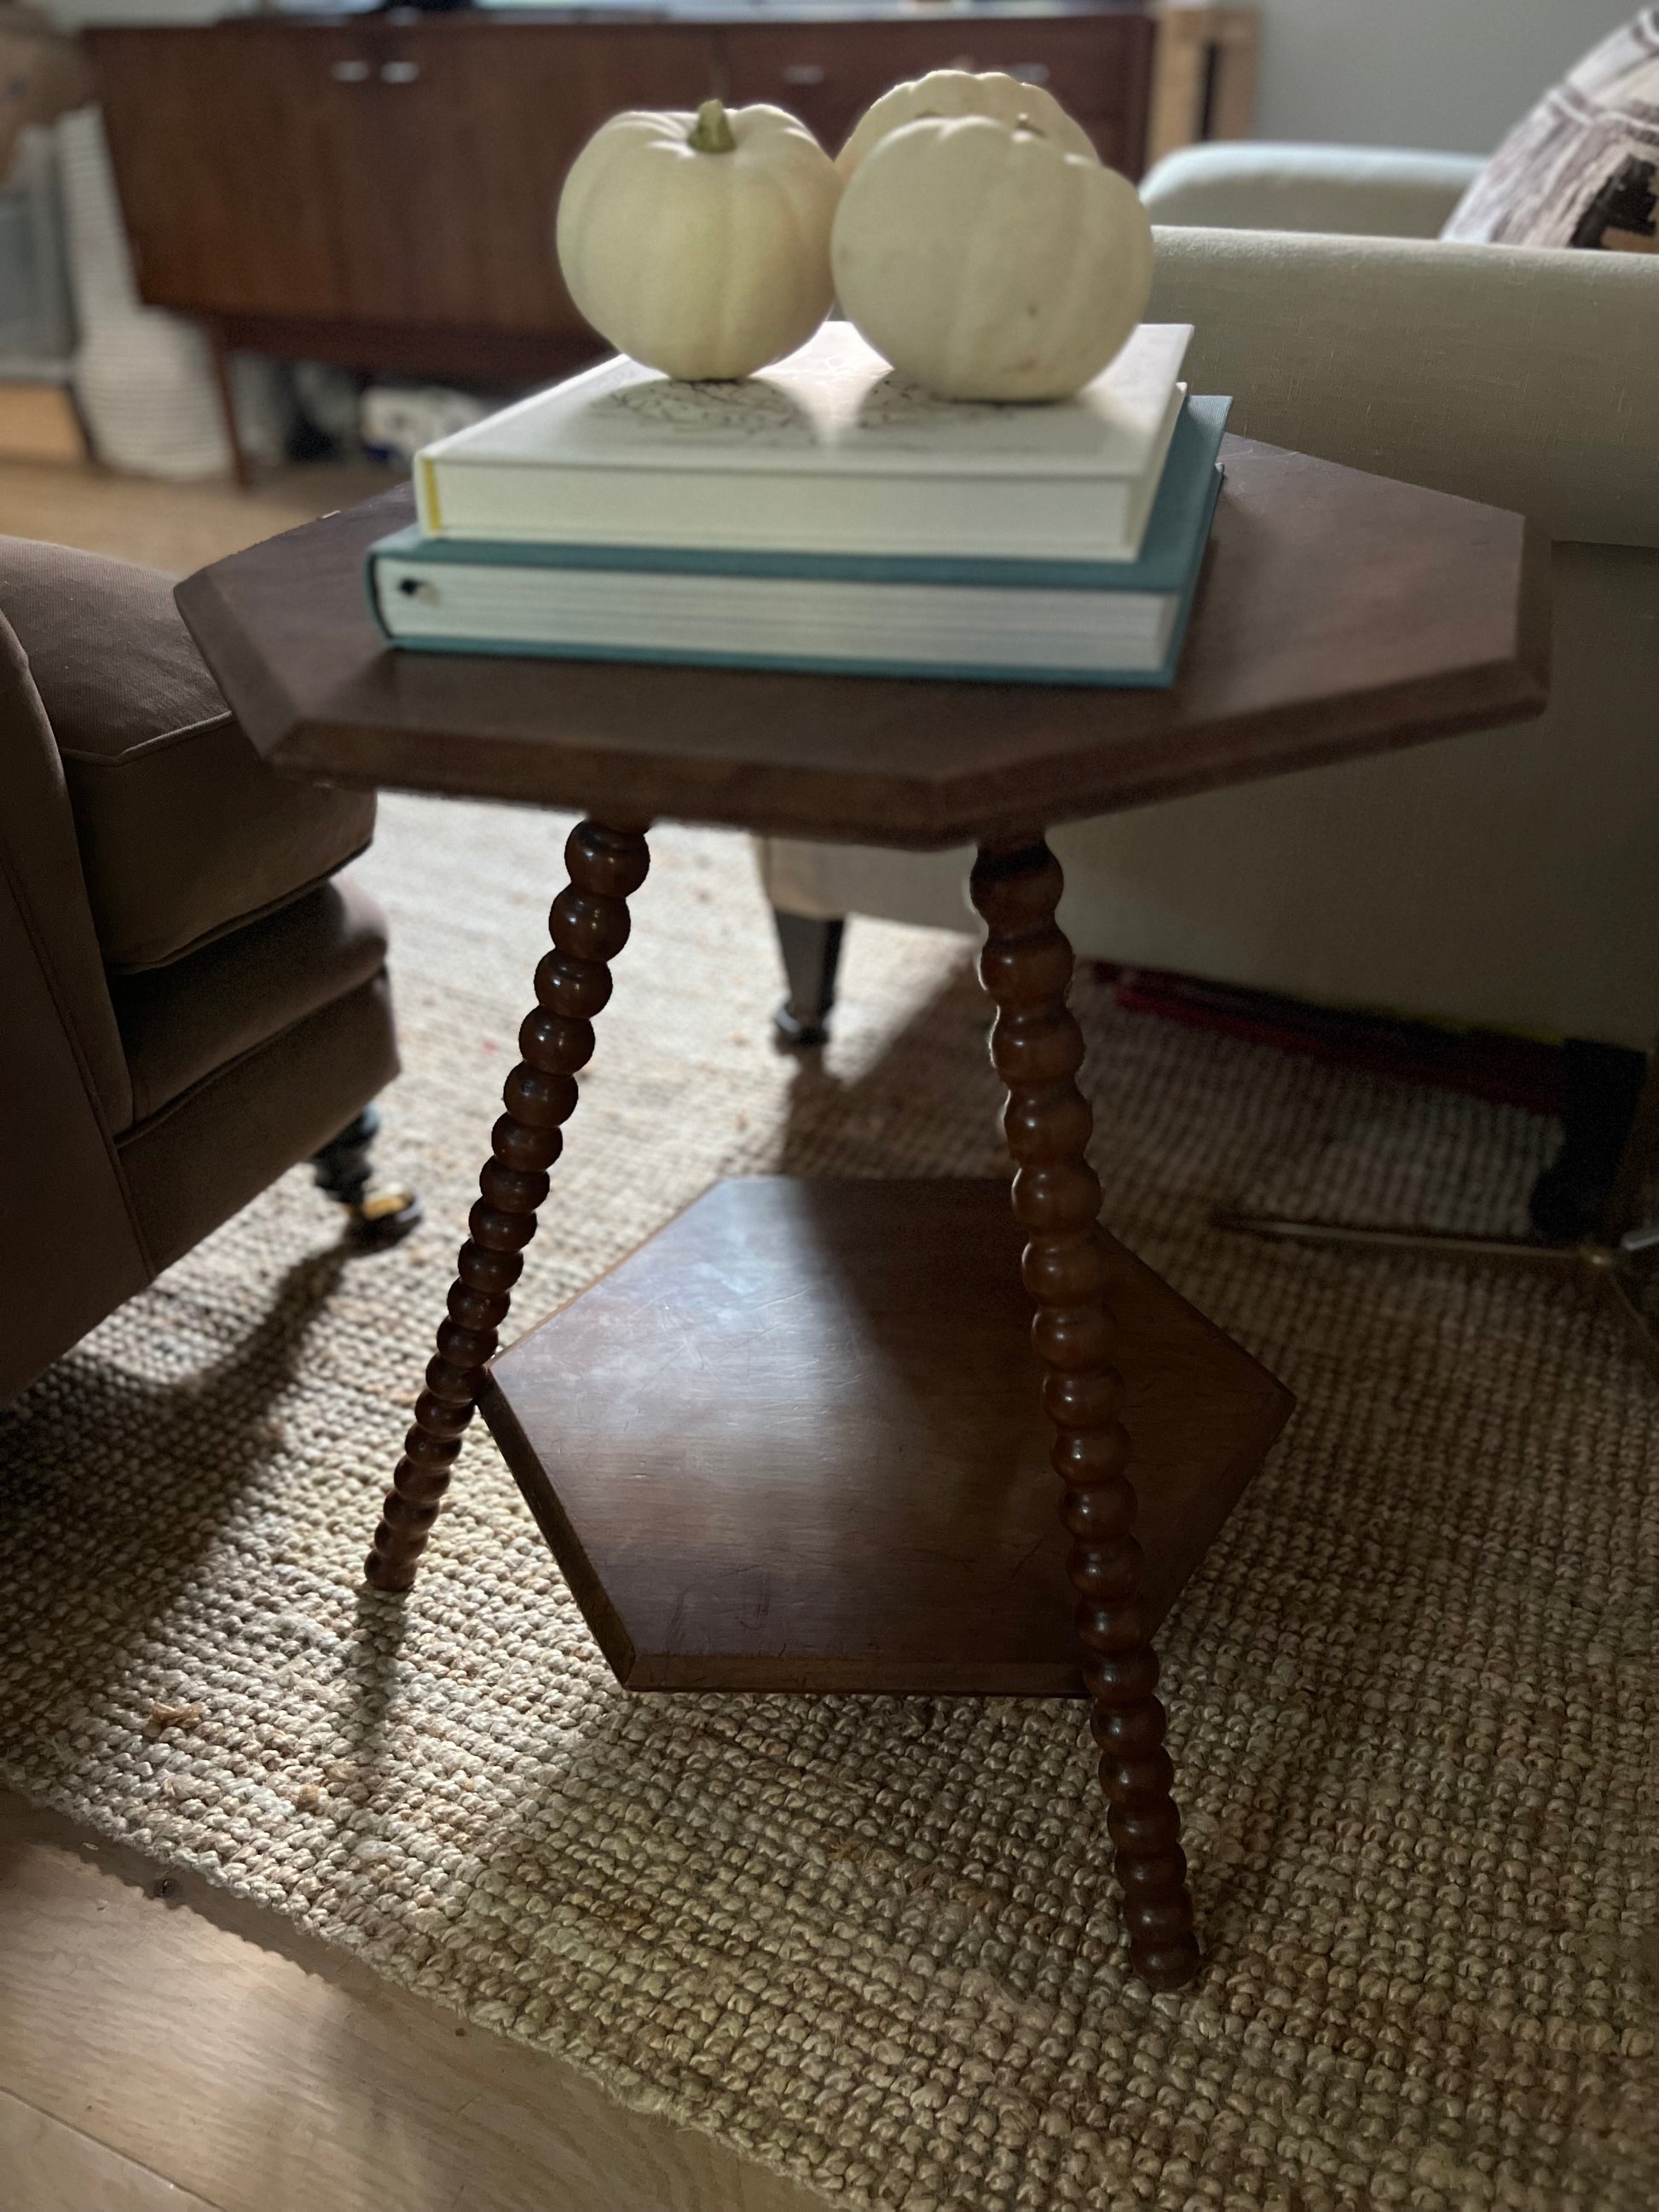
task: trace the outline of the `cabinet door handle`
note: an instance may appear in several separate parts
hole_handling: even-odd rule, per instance
[[[342,59],[331,64],[330,75],[336,81],[343,83],[356,83],[365,82],[371,74],[370,64],[363,59]]]
[[[1039,87],[1046,86],[1049,82],[1051,72],[1048,65],[1040,61],[1010,64],[1006,72],[1007,76],[1021,82]]]
[[[783,82],[793,87],[808,88],[821,85],[825,80],[827,72],[823,66],[814,63],[796,63],[785,65],[781,71]]]
[[[391,60],[381,65],[380,74],[381,82],[388,85],[403,85],[411,83],[418,79],[421,74],[420,64],[411,60]]]

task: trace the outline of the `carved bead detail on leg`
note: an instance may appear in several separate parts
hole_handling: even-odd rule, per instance
[[[553,947],[537,968],[536,1006],[520,1029],[520,1062],[508,1077],[486,1163],[432,1359],[366,1566],[369,1583],[386,1592],[409,1589],[473,1413],[484,1365],[494,1353],[555,1162],[562,1148],[562,1127],[577,1103],[576,1073],[590,1059],[595,1042],[591,1021],[611,995],[609,964],[627,944],[630,925],[627,900],[644,883],[650,862],[646,837],[639,831],[611,830],[587,820],[573,830],[564,851],[570,883],[554,902],[549,919]]]
[[[1144,1557],[1133,1533],[1138,1506],[1128,1470],[1129,1441],[1120,1418],[1123,1385],[1109,1358],[1109,1330],[1103,1304],[1105,1259],[1096,1233],[1102,1191],[1086,1156],[1092,1113],[1075,1079],[1084,1053],[1082,1034],[1066,1002],[1074,960],[1054,917],[1063,883],[1060,867],[1041,839],[1018,848],[983,848],[972,876],[972,897],[988,930],[980,975],[998,1008],[991,1056],[1009,1091],[1003,1127],[1015,1164],[1012,1211],[1028,1234],[1022,1276],[1036,1304],[1032,1344],[1048,1370],[1042,1401],[1056,1430],[1052,1462],[1064,1486],[1060,1515],[1071,1539],[1066,1572],[1079,1596],[1075,1615],[1133,1967],[1153,1989],[1173,1989],[1192,1979],[1200,1966],[1161,1705],[1155,1694],[1158,1670],[1143,1616]]]

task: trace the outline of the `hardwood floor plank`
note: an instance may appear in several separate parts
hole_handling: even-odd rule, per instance
[[[155,566],[179,575],[334,509],[351,506],[398,481],[396,472],[366,463],[311,463],[260,471],[253,489],[245,492],[228,480],[178,483],[118,475],[97,466],[15,461],[0,456],[0,508],[8,534],[46,540]]]
[[[7,2212],[216,2212],[205,2199],[187,2191],[77,2130],[4,2091],[0,2091],[0,2165]]]
[[[136,1854],[86,1836],[66,1821],[0,1791],[0,2090],[191,2195],[131,2198],[137,2212],[166,2203],[234,2212],[823,2212],[823,2201],[691,2130],[623,2110],[565,2063],[459,2021],[263,1912],[185,1875],[165,1899],[151,1894],[156,1871]],[[85,2190],[70,2212],[126,2212],[125,2198]]]

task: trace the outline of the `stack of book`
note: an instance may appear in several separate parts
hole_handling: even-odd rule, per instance
[[[1219,488],[1218,452],[1229,402],[1189,396],[1179,376],[1191,326],[1144,325],[1110,367],[1073,400],[1036,405],[945,403],[895,375],[848,323],[831,321],[799,352],[758,376],[727,385],[683,385],[617,356],[426,449],[415,464],[419,525],[382,540],[368,554],[368,592],[378,622],[395,644],[416,649],[991,680],[1158,686],[1172,682]]]

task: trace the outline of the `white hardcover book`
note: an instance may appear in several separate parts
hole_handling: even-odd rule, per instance
[[[719,550],[1118,561],[1137,558],[1183,394],[1179,377],[1192,326],[1143,324],[1106,370],[1072,399],[1036,404],[942,401],[895,373],[846,321],[830,321],[797,354],[750,379],[726,383],[683,384],[618,356],[424,449],[414,475],[421,526],[432,537]]]

